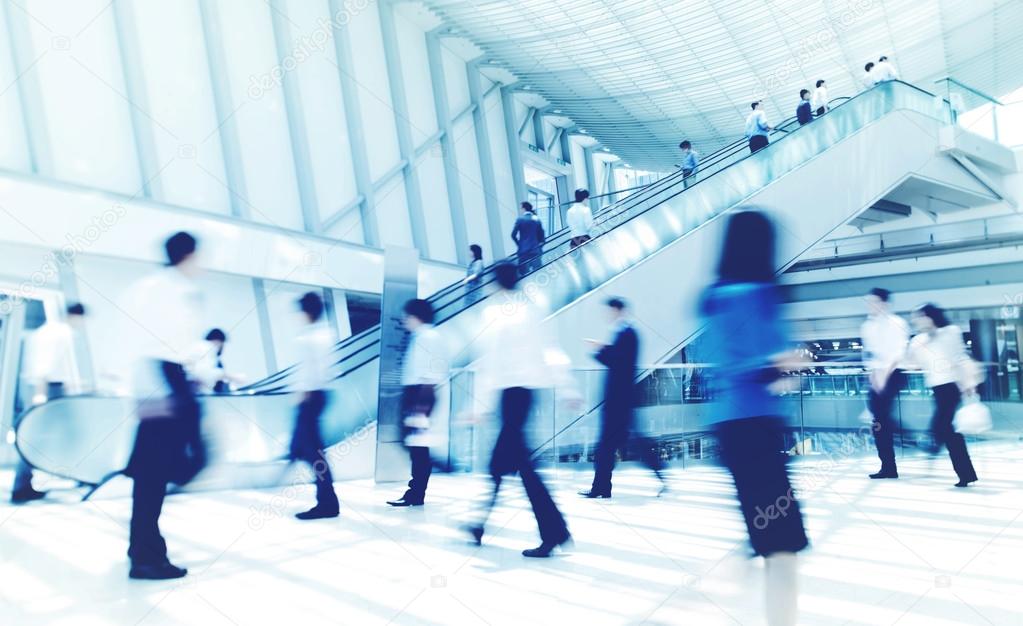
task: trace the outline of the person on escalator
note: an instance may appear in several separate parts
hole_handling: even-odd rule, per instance
[[[806,89],[801,89],[799,94],[800,98],[800,102],[796,109],[796,114],[797,120],[800,126],[810,123],[813,119],[813,113],[812,106],[810,101],[811,97],[810,91]]]
[[[697,151],[693,149],[691,142],[688,140],[684,140],[678,145],[682,151],[682,160],[681,167],[684,189],[689,188],[695,181],[699,166],[700,155]]]
[[[878,81],[875,71],[875,64],[872,62],[868,62],[864,68],[864,74],[860,80],[866,89],[870,89],[876,85]]]
[[[165,241],[168,267],[146,278],[129,290],[131,301],[126,304],[130,317],[146,330],[138,333],[133,344],[138,353],[133,360],[133,378],[138,407],[139,423],[132,451],[124,473],[134,480],[128,556],[131,562],[129,577],[135,579],[168,579],[184,577],[188,571],[170,563],[158,523],[169,482],[185,486],[205,467],[207,453],[200,429],[201,407],[195,396],[196,382],[189,373],[206,351],[201,332],[201,292],[196,281],[201,271],[198,260],[196,239],[187,232],[178,232]]]
[[[813,108],[817,116],[824,115],[829,109],[828,103],[829,101],[827,88],[825,79],[818,79],[816,84],[811,101],[811,108]]]
[[[887,56],[881,56],[873,69],[872,73],[875,83],[887,82],[898,79],[898,72]]]
[[[73,370],[75,359],[74,341],[84,322],[85,308],[81,303],[73,303],[66,307],[66,321],[48,320],[26,339],[25,350],[25,377],[32,390],[32,404],[36,405],[55,400],[74,390],[70,387],[75,383]],[[20,504],[45,497],[45,492],[37,491],[32,484],[33,473],[31,465],[21,456],[20,451],[11,496],[12,504]]]
[[[648,438],[634,434],[635,409],[637,398],[636,380],[639,349],[639,335],[629,319],[625,301],[619,298],[611,298],[606,303],[612,328],[612,341],[606,344],[590,340],[595,350],[593,358],[607,368],[602,408],[600,437],[594,457],[594,477],[590,490],[579,492],[585,498],[610,498],[612,490],[611,480],[617,451],[631,445],[638,450],[641,461],[651,470],[662,484],[658,496],[667,492],[667,483],[662,473],[664,466],[655,442]]]
[[[305,326],[297,338],[298,349],[301,359],[297,367],[296,386],[300,399],[296,409],[296,420],[290,447],[290,460],[306,462],[313,470],[316,489],[316,505],[310,509],[295,515],[298,520],[311,520],[337,517],[339,513],[339,501],[334,490],[331,468],[323,451],[325,447],[321,431],[321,418],[330,399],[327,389],[332,378],[332,354],[335,338],[323,321],[324,302],[317,292],[307,292],[297,302]]]
[[[223,353],[227,338],[226,332],[219,328],[213,328],[205,335],[206,349],[203,356],[194,373],[201,383],[203,392],[207,393],[222,394],[230,393],[232,384],[242,382],[244,377],[230,373],[225,368],[223,362]]]
[[[766,114],[762,109],[762,101],[756,101],[750,104],[752,111],[746,120],[745,127],[745,133],[749,143],[749,147],[751,154],[756,152],[764,148],[769,144],[768,133],[773,129],[767,121]]]
[[[566,220],[570,230],[570,249],[574,249],[590,240],[590,231],[593,225],[593,216],[590,208],[587,204],[590,195],[587,189],[576,189],[575,194],[575,201],[566,212]]]
[[[545,232],[532,204],[524,201],[520,206],[521,214],[515,223],[511,236],[517,247],[517,255],[520,275],[523,276],[540,268],[542,256],[542,248],[545,241]]]
[[[422,506],[433,467],[429,444],[430,440],[430,419],[436,400],[435,389],[447,379],[449,372],[449,360],[444,340],[433,326],[434,312],[432,305],[424,299],[414,299],[405,304],[404,326],[411,333],[402,366],[402,382],[403,388],[401,408],[404,444],[409,453],[411,461],[411,477],[407,490],[401,498],[386,502],[395,507]]]

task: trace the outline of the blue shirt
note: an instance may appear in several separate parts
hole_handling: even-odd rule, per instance
[[[780,315],[780,301],[776,285],[764,283],[717,283],[707,290],[701,303],[701,313],[706,323],[703,339],[706,343],[707,360],[716,366],[710,379],[711,389],[717,405],[712,412],[711,423],[752,417],[780,415],[780,400],[767,388],[777,377],[772,358],[788,349],[787,334]]]
[[[693,173],[695,173],[699,164],[699,154],[694,150],[691,149],[684,154],[681,168],[684,170],[689,170]]]
[[[766,115],[763,111],[758,109],[751,112],[746,121],[745,133],[747,138],[757,135],[768,136],[768,124],[766,119]]]

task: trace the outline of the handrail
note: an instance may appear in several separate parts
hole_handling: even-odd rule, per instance
[[[962,88],[987,101],[999,106],[1005,106],[1000,100],[963,83],[954,77],[948,76],[947,76],[934,80],[934,84],[938,84],[943,82],[952,83]]]

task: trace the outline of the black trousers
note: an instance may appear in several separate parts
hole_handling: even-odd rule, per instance
[[[594,477],[591,489],[594,493],[610,496],[612,489],[612,475],[618,450],[637,449],[642,463],[660,477],[660,473],[664,468],[664,464],[657,450],[656,443],[648,437],[636,435],[631,428],[633,420],[632,409],[605,405],[601,433],[594,456]]]
[[[682,171],[684,189],[690,188],[688,187],[696,181],[693,178],[694,169],[683,168]]]
[[[947,449],[955,472],[960,480],[967,481],[976,481],[977,476],[967,449],[964,437],[959,433],[955,432],[953,425],[953,419],[961,401],[961,393],[956,383],[949,383],[932,388],[936,406],[931,425],[932,434],[939,445],[944,445]]]
[[[769,143],[768,137],[763,135],[752,135],[749,140],[749,147],[751,154],[756,152],[766,147]]]
[[[322,390],[308,391],[298,406],[295,427],[290,448],[291,460],[304,461],[313,469],[316,490],[317,507],[339,509],[338,499],[334,490],[332,473],[323,452],[324,445],[320,427],[320,420],[327,403],[327,393]]]
[[[782,452],[784,445],[783,421],[776,417],[750,417],[722,422],[715,427],[722,461],[733,477],[739,502],[755,554],[759,556],[769,556],[777,552],[798,552],[808,545],[799,504],[795,497],[787,472],[787,455]]]
[[[406,444],[411,460],[411,479],[408,484],[408,488],[403,498],[408,501],[422,503],[424,499],[433,468],[433,464],[429,447],[423,446],[410,446]],[[430,385],[409,385],[404,387],[401,402],[402,417],[420,414],[429,417],[432,413],[436,402],[434,386]],[[403,425],[404,438],[414,434],[415,430]]]
[[[495,504],[502,480],[507,475],[518,472],[521,478],[539,528],[541,540],[546,543],[561,543],[570,536],[565,520],[536,471],[525,438],[524,429],[533,404],[533,390],[517,387],[503,390],[500,402],[502,426],[495,445],[490,466],[493,489],[483,517],[483,523]]]
[[[125,473],[134,479],[128,555],[134,565],[156,565],[167,562],[167,549],[158,524],[168,483],[186,484],[193,479],[206,464],[206,447],[200,432],[201,409],[181,364],[162,362],[160,366],[163,377],[171,392],[167,405],[169,416],[147,416],[140,420],[133,449]]]
[[[868,407],[873,417],[872,425],[875,443],[881,464],[881,472],[897,472],[897,467],[894,446],[894,435],[897,429],[893,414],[894,403],[899,391],[905,386],[905,376],[901,370],[895,370],[888,379],[884,388],[878,392],[871,386],[868,398]]]

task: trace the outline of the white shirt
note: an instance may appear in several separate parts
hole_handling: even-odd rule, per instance
[[[537,306],[521,291],[500,292],[491,297],[493,303],[486,307],[481,316],[483,327],[479,336],[480,356],[474,367],[478,373],[479,396],[491,407],[496,405],[498,391],[516,387],[537,389],[557,387],[567,397],[578,397],[574,380],[571,375],[569,358],[542,325],[543,318]]]
[[[928,333],[920,334],[914,337],[910,343],[908,353],[910,361],[917,367],[923,370],[926,384],[932,388],[942,385],[959,381],[962,363],[969,359],[962,337],[962,330],[957,325],[950,325]]]
[[[567,221],[570,231],[572,237],[576,237],[588,235],[593,224],[593,217],[590,209],[585,203],[574,203],[568,210],[566,216]]]
[[[821,108],[826,108],[829,101],[826,84],[814,89],[811,100],[811,106],[815,111]]]
[[[422,384],[437,385],[443,383],[447,379],[450,368],[450,363],[446,343],[439,333],[432,325],[424,324],[411,334],[411,338],[405,354],[403,365],[401,381],[404,386]]]
[[[137,348],[140,357],[190,366],[200,360],[206,351],[202,321],[202,293],[195,282],[176,269],[169,267],[140,281],[131,290],[128,312],[138,327],[135,331],[139,341]]]
[[[296,377],[294,387],[296,391],[306,392],[326,389],[334,378],[334,361],[333,352],[336,342],[333,334],[323,323],[314,323],[306,326],[296,340],[301,361],[297,364]]]
[[[202,293],[195,282],[173,267],[168,267],[143,279],[129,288],[124,309],[130,321],[126,323],[124,340],[133,352],[128,360],[135,395],[140,399],[169,394],[159,361],[176,363],[190,370],[201,360],[206,350],[206,343],[203,339],[205,329],[202,322]]]
[[[873,371],[886,371],[896,366],[904,358],[909,340],[909,326],[901,317],[892,313],[887,313],[880,315],[870,315],[861,327],[861,335],[867,368]]]
[[[864,73],[861,80],[865,88],[871,88],[878,83],[875,73],[876,71],[876,66],[870,71]]]
[[[871,74],[875,84],[880,82],[894,80],[898,79],[898,74],[893,64],[889,61],[884,61],[876,64],[872,70]]]
[[[52,383],[63,383],[67,389],[74,380],[74,331],[68,323],[61,321],[51,321],[45,323],[33,332],[26,341],[26,354],[25,375],[27,380],[34,385]]]

